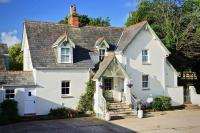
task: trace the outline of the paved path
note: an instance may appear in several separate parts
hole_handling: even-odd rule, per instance
[[[135,118],[131,118],[120,120],[111,121],[111,123],[118,125],[122,125],[122,126],[135,131],[143,133],[200,133],[200,110],[179,110],[177,111],[173,111],[161,112],[153,113],[149,114],[149,117],[141,119]]]
[[[58,120],[40,121],[20,123],[3,126],[0,126],[0,133],[125,133],[132,133],[133,131],[120,126],[109,123],[105,121],[100,120],[95,118],[75,118],[77,119]]]
[[[129,133],[133,132],[150,133],[200,133],[200,110],[181,110],[179,111],[175,111],[159,112],[148,114],[147,118],[140,119],[136,118],[130,118],[112,121],[108,122],[93,118],[81,118],[62,120],[37,121],[33,122],[26,122],[8,125],[4,126],[0,126],[0,133]]]

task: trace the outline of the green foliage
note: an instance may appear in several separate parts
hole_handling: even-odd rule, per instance
[[[16,44],[14,45],[8,49],[9,57],[9,66],[11,70],[22,70],[23,68],[23,53],[21,51],[21,44]]]
[[[92,25],[95,26],[110,26],[110,19],[108,17],[105,19],[104,19],[101,17],[93,18],[89,17],[86,15],[78,15],[80,24],[80,26]],[[59,21],[60,24],[68,24],[68,16],[65,17],[65,18]]]
[[[73,118],[78,116],[78,112],[72,109],[66,108],[58,108],[56,109],[50,109],[50,111],[48,115],[51,117],[56,118]]]
[[[91,79],[86,83],[87,87],[86,85],[86,90],[85,94],[81,96],[79,102],[78,107],[78,111],[82,112],[86,113],[85,112],[89,111],[93,111],[93,106],[94,102],[93,99],[95,91],[95,85],[94,81],[91,80]]]
[[[160,96],[156,98],[155,98],[152,104],[152,109],[156,111],[162,111],[167,110],[171,108],[171,98],[166,96]]]
[[[6,124],[17,121],[19,118],[18,113],[17,102],[13,100],[7,100],[3,101],[0,105],[0,111],[1,109],[0,114],[0,124]]]

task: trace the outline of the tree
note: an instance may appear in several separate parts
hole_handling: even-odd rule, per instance
[[[89,17],[86,15],[78,15],[80,24],[80,26],[92,25],[95,26],[110,26],[110,19],[108,17],[105,19],[104,19],[101,17],[93,18]],[[68,24],[68,16],[65,17],[65,18],[59,21],[60,24]]]
[[[21,51],[21,44],[16,44],[14,45],[8,49],[9,57],[9,64],[10,70],[22,70],[23,68],[23,53]]]

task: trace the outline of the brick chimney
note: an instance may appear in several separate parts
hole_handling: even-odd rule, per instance
[[[78,15],[76,11],[76,6],[75,5],[71,5],[70,8],[70,13],[68,19],[68,24],[71,26],[75,27],[79,27],[79,20]]]

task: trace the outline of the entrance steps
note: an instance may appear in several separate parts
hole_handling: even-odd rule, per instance
[[[133,117],[135,116],[132,109],[127,105],[125,103],[117,102],[112,101],[111,103],[111,100],[108,104],[108,111],[111,117],[111,120],[120,119],[121,119],[129,117]]]

